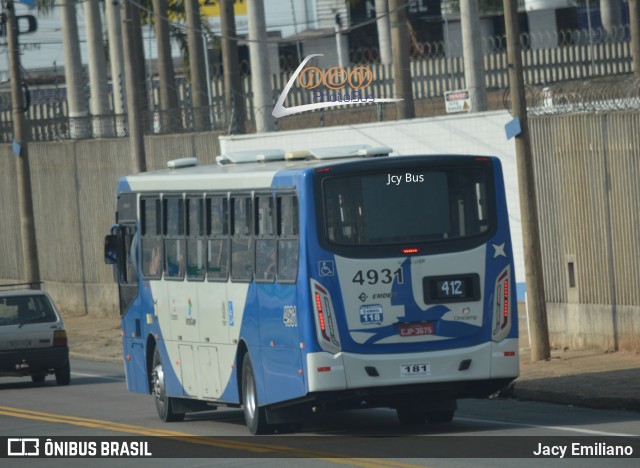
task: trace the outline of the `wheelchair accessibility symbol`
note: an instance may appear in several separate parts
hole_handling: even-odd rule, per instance
[[[322,276],[334,276],[334,265],[333,261],[322,261],[318,262],[318,267],[319,275]]]

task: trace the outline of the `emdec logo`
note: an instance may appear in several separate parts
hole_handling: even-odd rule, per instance
[[[39,442],[40,442],[38,438],[7,438],[7,456],[39,456]]]
[[[370,69],[360,66],[349,72],[342,67],[332,67],[324,72],[316,67],[304,67],[312,57],[324,56],[321,54],[311,54],[305,58],[288,81],[273,110],[272,115],[277,118],[312,110],[350,104],[397,102],[403,99],[385,98],[376,98],[370,94],[365,97],[361,91],[372,82],[373,76]],[[313,97],[313,103],[296,106],[290,108],[284,107],[284,101],[296,81],[303,89],[314,90]],[[354,91],[350,93],[331,93],[327,91],[316,90],[321,84],[334,91],[344,88],[348,83]]]

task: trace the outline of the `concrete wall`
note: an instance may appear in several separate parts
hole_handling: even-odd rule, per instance
[[[55,301],[64,312],[76,314],[117,315],[117,289],[113,281],[111,268],[103,263],[103,241],[115,219],[115,189],[118,178],[130,172],[129,143],[127,139],[106,139],[90,141],[46,143],[30,143],[29,148],[35,217],[36,235],[43,288],[52,294]],[[0,209],[2,220],[0,228],[0,283],[21,281],[23,268],[21,251],[17,189],[15,181],[15,158],[8,144],[0,147]],[[168,160],[195,155],[202,164],[213,163],[215,156],[219,154],[217,134],[192,134],[186,135],[145,138],[148,170],[165,167]]]

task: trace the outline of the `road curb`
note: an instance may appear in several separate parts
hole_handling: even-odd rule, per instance
[[[567,392],[545,389],[540,386],[528,385],[524,382],[517,382],[510,387],[506,396],[519,400],[530,401],[535,401],[566,405],[600,409],[629,410],[640,411],[640,399],[636,398],[592,396],[582,395],[578,392]]]

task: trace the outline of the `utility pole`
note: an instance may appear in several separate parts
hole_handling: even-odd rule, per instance
[[[108,31],[109,51],[111,73],[113,94],[113,103],[116,122],[116,132],[118,136],[122,136],[126,134],[126,120],[124,116],[126,110],[125,101],[126,97],[124,87],[124,68],[123,49],[121,31],[121,22],[120,7],[116,2],[107,0],[105,3],[105,13]]]
[[[185,0],[185,10],[188,28],[187,35],[191,87],[192,103],[195,116],[195,130],[205,130],[204,123],[209,121],[209,112],[203,112],[208,105],[208,101],[204,63],[202,36],[202,26],[198,0]]]
[[[336,40],[336,48],[338,63],[338,67],[344,67],[345,65],[343,54],[342,45],[341,33],[342,25],[342,21],[339,13],[336,13],[335,18],[336,23],[334,27]]]
[[[407,18],[406,14],[407,2],[404,0],[389,0],[391,39],[394,79],[395,97],[402,100],[397,102],[396,106],[398,115],[397,119],[409,119],[415,117],[414,100],[413,101],[411,74],[409,56],[409,36],[407,26]]]
[[[248,0],[247,5],[249,36],[249,45],[253,99],[256,127],[256,133],[275,131],[275,123],[272,117],[273,100],[272,73],[270,69],[264,6],[263,0]]]
[[[93,134],[97,137],[109,137],[113,136],[113,126],[109,114],[106,63],[102,31],[102,23],[100,15],[100,8],[98,0],[85,0],[84,8],[88,48],[88,59],[90,86],[91,93],[90,106],[92,116],[93,130]]]
[[[515,138],[521,216],[525,262],[525,270],[527,294],[527,306],[530,319],[531,353],[531,361],[550,359],[550,352],[541,253],[532,153],[528,126],[522,60],[519,38],[519,28],[517,12],[517,0],[503,0],[504,7],[509,75],[513,117],[519,120],[521,131]]]
[[[224,78],[225,106],[228,124],[230,133],[245,133],[245,115],[244,96],[242,86],[242,80],[239,73],[239,65],[235,24],[235,17],[233,7],[233,0],[220,0],[221,47],[224,73]]]
[[[89,113],[85,94],[82,64],[81,60],[77,22],[76,5],[76,0],[61,0],[61,26],[63,37],[65,80],[69,110],[70,138],[75,139],[89,138],[90,134],[88,120]]]
[[[381,63],[385,65],[388,65],[392,63],[390,32],[389,11],[388,0],[375,0],[375,9],[378,37],[379,48]]]
[[[638,0],[629,0],[629,12],[631,36],[631,52],[633,64],[633,70],[635,78],[640,78],[640,9],[638,5]]]
[[[21,238],[23,261],[23,279],[34,288],[40,289],[40,275],[31,185],[28,148],[28,140],[29,130],[24,108],[21,84],[18,33],[18,28],[13,1],[2,1],[6,15],[5,22],[9,59],[13,127],[14,133],[14,153],[16,157],[16,163],[18,198],[20,216]]]
[[[464,69],[466,88],[468,89],[471,103],[471,112],[482,112],[487,110],[487,99],[484,72],[484,64],[479,19],[478,0],[460,0],[460,7],[463,49]]]
[[[146,171],[146,159],[143,134],[141,122],[141,105],[139,80],[138,67],[135,65],[140,63],[139,48],[132,45],[134,40],[135,30],[140,24],[135,22],[135,14],[133,10],[138,7],[136,7],[127,1],[122,3],[122,16],[123,20],[122,37],[122,42],[128,46],[124,47],[125,78],[125,82],[127,97],[127,105],[128,123],[132,169],[133,174]]]

